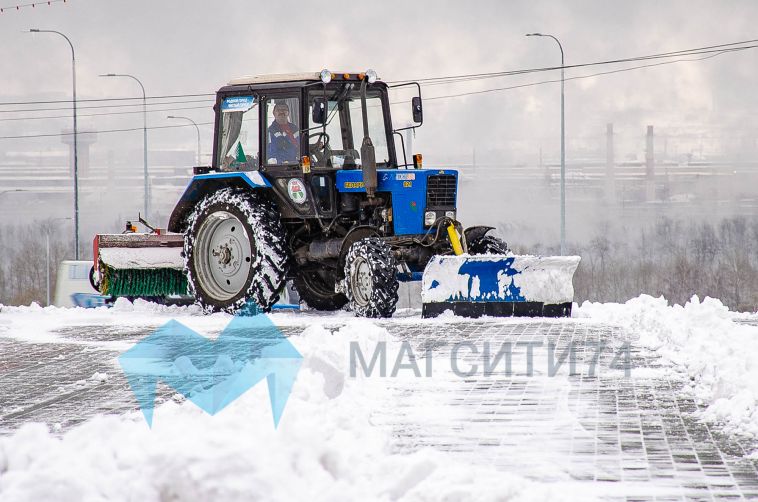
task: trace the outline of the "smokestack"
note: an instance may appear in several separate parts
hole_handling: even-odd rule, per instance
[[[609,123],[606,127],[606,159],[605,182],[605,198],[608,203],[615,201],[615,166],[614,149],[613,128],[613,124]]]
[[[646,192],[646,200],[651,201],[655,200],[655,171],[654,148],[654,129],[652,125],[647,125],[646,146],[646,174],[645,178]]]

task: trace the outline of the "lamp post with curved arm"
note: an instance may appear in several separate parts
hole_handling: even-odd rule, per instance
[[[143,98],[143,155],[144,171],[143,175],[144,179],[144,205],[143,209],[144,213],[144,217],[147,221],[149,217],[150,198],[149,189],[148,165],[147,126],[146,94],[145,89],[141,81],[135,76],[128,74],[121,74],[109,73],[98,75],[101,77],[123,77],[130,78],[137,82],[142,90]]]
[[[192,123],[196,129],[197,135],[197,166],[201,166],[201,148],[200,131],[198,126],[195,121],[187,117],[169,115],[166,119],[177,119],[186,120]]]
[[[0,195],[2,195],[6,193],[17,192],[25,192],[30,190],[20,189],[6,189],[8,190],[4,190],[0,191]]]
[[[562,45],[558,39],[553,35],[538,33],[525,34],[527,37],[534,36],[551,38],[557,43],[561,53],[561,171],[560,194],[561,215],[560,226],[560,243],[561,255],[565,255],[566,251],[565,238],[566,240],[565,223],[565,125],[564,102],[564,87],[565,83],[564,74],[564,53]]]
[[[30,29],[29,33],[51,33],[56,34],[64,38],[68,43],[71,49],[72,59],[73,100],[73,130],[74,142],[73,146],[74,152],[74,233],[74,243],[75,259],[79,261],[79,198],[78,175],[78,145],[77,122],[76,76],[75,53],[73,45],[67,36],[60,32],[53,30]]]

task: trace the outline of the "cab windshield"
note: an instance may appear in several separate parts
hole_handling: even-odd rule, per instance
[[[222,171],[246,171],[258,169],[259,136],[258,131],[258,108],[255,96],[231,96],[224,99],[221,104],[221,121],[218,140],[219,146],[217,164]]]
[[[308,146],[312,165],[318,167],[349,168],[361,168],[360,150],[364,134],[360,90],[360,84],[346,83],[339,87],[326,89],[327,102],[325,124],[309,123],[308,134]],[[366,94],[367,112],[369,134],[374,145],[377,167],[390,167],[390,157],[387,142],[387,133],[381,90],[368,90]],[[308,95],[309,111],[307,119],[311,120],[314,104],[318,99],[324,100],[324,90],[319,87],[310,91]]]

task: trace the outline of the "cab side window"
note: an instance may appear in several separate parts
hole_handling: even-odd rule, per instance
[[[294,97],[279,97],[266,99],[266,118],[267,122],[266,137],[266,164],[273,165],[300,164],[300,115],[299,98]]]

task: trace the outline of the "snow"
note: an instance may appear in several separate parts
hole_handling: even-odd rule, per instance
[[[565,479],[537,482],[523,478],[526,470],[542,480],[556,474],[567,459],[548,455],[551,429],[570,426],[577,418],[566,404],[571,387],[565,377],[545,379],[545,387],[561,398],[555,418],[545,424],[545,433],[525,435],[514,448],[525,470],[505,472],[446,453],[427,449],[401,454],[392,449],[394,432],[375,418],[397,406],[396,388],[413,388],[412,406],[403,412],[420,423],[427,423],[430,409],[442,416],[463,412],[439,398],[439,380],[421,378],[401,385],[376,376],[351,378],[347,369],[349,341],[358,341],[364,354],[370,354],[378,341],[387,342],[387,353],[397,353],[399,344],[381,325],[447,325],[472,321],[447,314],[432,320],[420,320],[418,310],[408,309],[388,322],[357,319],[347,312],[271,313],[276,326],[308,326],[300,335],[289,338],[305,359],[278,428],[274,429],[266,384],[261,383],[214,417],[179,396],[156,407],[152,429],[148,428],[140,411],[125,416],[99,416],[61,434],[61,424],[28,424],[0,440],[0,500],[290,500],[297,499],[330,500],[566,500],[569,494],[593,495],[590,485],[579,488]],[[576,319],[543,319],[540,323],[593,323],[621,325],[636,342],[657,352],[691,380],[690,390],[705,406],[704,419],[724,424],[730,432],[758,435],[758,362],[758,326],[736,323],[735,319],[754,321],[756,316],[738,316],[716,300],[694,298],[684,306],[669,305],[667,300],[643,295],[624,304],[585,303],[573,309]],[[230,314],[205,315],[198,306],[180,307],[119,299],[112,308],[0,307],[0,336],[38,343],[73,343],[124,351],[149,329],[175,318],[192,329],[212,337],[230,322]],[[66,338],[75,326],[111,326],[124,331],[124,340],[104,342]],[[117,366],[112,371],[89,373],[82,385],[117,381]],[[634,368],[632,378],[646,378],[671,368]],[[484,323],[524,323],[523,319],[479,319]],[[618,485],[619,492],[632,488],[625,482]],[[409,370],[399,376],[412,378]]]
[[[555,256],[547,257],[524,255],[511,256],[493,255],[435,256],[427,265],[424,271],[422,283],[422,301],[426,303],[458,300],[493,301],[519,301],[511,298],[514,292],[523,297],[520,301],[535,301],[551,304],[557,304],[571,302],[574,294],[572,278],[580,260],[578,256]],[[463,267],[475,268],[485,274],[493,277],[483,277],[461,271]],[[484,281],[491,284],[491,288],[481,288]]]
[[[701,301],[696,295],[683,306],[669,304],[665,299],[642,295],[623,304],[605,304],[585,302],[573,312],[575,317],[588,317],[594,320],[623,326],[639,337],[638,343],[655,350],[686,373],[692,383],[690,389],[701,403],[707,406],[702,418],[725,425],[726,430],[758,437],[758,334],[758,326],[735,323],[737,316],[718,300],[708,297]]]
[[[335,331],[316,324],[291,340],[305,359],[278,429],[274,429],[265,385],[258,385],[217,415],[211,417],[189,402],[168,401],[156,408],[153,429],[148,428],[140,412],[124,416],[99,416],[60,436],[51,434],[44,424],[26,424],[12,436],[0,438],[0,496],[4,501],[35,500],[79,501],[86,500],[397,500],[527,500],[566,499],[557,486],[543,485],[490,467],[464,464],[443,453],[425,449],[411,454],[397,454],[390,451],[391,431],[372,423],[372,414],[377,408],[391,405],[392,394],[383,378],[361,376],[347,377],[347,340],[354,340],[367,348],[379,341],[395,344],[385,329],[365,320],[357,320]],[[87,318],[87,314],[77,310],[76,315]]]
[[[184,266],[184,260],[181,255],[182,247],[155,247],[133,248],[124,248],[114,247],[112,248],[103,248],[99,249],[99,256],[101,261],[107,265],[115,269],[145,269],[168,268],[183,270]]]

